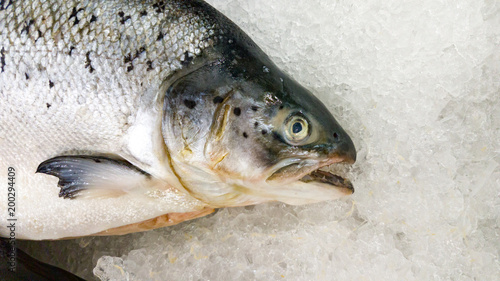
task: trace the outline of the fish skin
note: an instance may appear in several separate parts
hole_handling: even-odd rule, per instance
[[[197,212],[207,207],[237,206],[275,200],[293,203],[281,198],[282,193],[265,193],[266,184],[254,193],[245,181],[265,171],[259,168],[274,169],[285,159],[299,155],[317,158],[310,168],[347,159],[354,162],[355,150],[351,140],[321,102],[276,67],[264,53],[235,25],[203,1],[87,1],[84,7],[80,1],[2,1],[0,8],[0,109],[0,168],[6,172],[8,166],[16,169],[18,212],[18,237],[26,239],[52,239],[89,235],[170,213]],[[206,144],[203,138],[212,132],[217,104],[205,101],[199,115],[194,114],[192,100],[186,100],[187,90],[178,95],[168,95],[183,85],[198,85],[198,95],[206,90],[221,91],[225,83],[245,95],[258,88],[282,94],[274,96],[289,110],[301,110],[315,120],[315,124],[329,132],[336,131],[340,140],[333,140],[331,135],[322,135],[320,143],[313,143],[301,149],[287,145],[275,131],[269,131],[270,138],[254,138],[247,150],[255,152],[250,155],[235,150],[248,132],[222,131],[219,145],[212,139]],[[64,200],[58,197],[57,178],[34,173],[40,163],[60,155],[87,155],[95,153],[117,155],[159,180],[149,191],[108,198]],[[260,118],[272,130],[276,128],[267,123],[280,119],[279,105],[261,91],[251,99],[264,107],[255,118]],[[235,118],[237,98],[221,102],[231,110],[227,128],[241,127],[243,118]],[[190,112],[182,117],[193,121],[194,127],[175,125],[176,118],[183,112]],[[186,157],[184,134],[193,139],[193,145],[189,149],[196,157]],[[295,197],[309,193],[300,184],[290,183]],[[209,172],[204,165],[206,151],[216,156]],[[6,205],[0,205],[1,219],[5,223]],[[232,150],[227,158],[220,147]],[[201,78],[212,83],[191,83]],[[0,194],[0,202],[7,202],[4,194]],[[0,236],[7,236],[6,230],[0,229]],[[6,175],[0,174],[3,183]]]
[[[147,106],[154,97],[165,77],[183,66],[186,54],[193,56],[218,40],[217,16],[212,8],[200,1],[88,1],[84,7],[81,1],[53,1],[3,1],[0,10],[0,44],[2,66],[0,76],[0,153],[1,183],[7,182],[7,167],[14,167],[16,171],[18,238],[33,239],[48,239],[86,235],[144,220],[167,213],[201,210],[206,204],[177,191],[155,200],[139,200],[127,197],[87,200],[83,203],[58,197],[57,178],[35,173],[39,164],[52,157],[90,151],[121,155],[139,155],[142,168],[153,174],[169,176],[152,152],[152,140],[144,137],[132,141],[136,144],[130,150],[124,136],[137,122],[137,111],[148,111]],[[151,128],[138,126],[133,132],[146,135]],[[2,223],[6,218],[6,204],[0,204]],[[6,192],[0,194],[1,202],[7,202]],[[0,234],[6,236],[6,230],[2,227]]]

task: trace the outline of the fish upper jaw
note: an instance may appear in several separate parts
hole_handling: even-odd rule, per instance
[[[342,160],[340,162],[351,164],[353,164],[356,162],[357,154],[354,144],[350,137],[345,133],[341,137],[342,139],[338,144],[337,148],[332,150],[330,158],[337,158]]]
[[[341,156],[335,155],[325,160],[305,159],[301,159],[297,158],[287,159],[271,167],[266,174],[265,178],[267,182],[275,182],[280,181],[284,183],[296,181],[301,179],[311,173],[318,170],[327,168],[335,164],[342,163],[346,163],[351,164],[355,162],[352,157],[348,155],[346,156]]]

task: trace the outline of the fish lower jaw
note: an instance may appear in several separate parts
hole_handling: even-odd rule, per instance
[[[350,180],[345,177],[348,171],[349,167],[346,165],[339,164],[324,166],[312,171],[298,180],[305,183],[311,183],[322,184],[326,186],[330,186],[341,190],[348,195],[354,193],[354,188]]]

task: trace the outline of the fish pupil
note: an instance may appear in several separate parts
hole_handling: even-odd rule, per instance
[[[293,124],[292,128],[292,132],[295,134],[296,134],[302,131],[302,124],[299,122],[297,122]]]

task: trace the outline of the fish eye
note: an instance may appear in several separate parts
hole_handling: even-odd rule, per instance
[[[310,128],[308,120],[304,117],[300,115],[292,115],[285,120],[284,129],[285,135],[287,142],[293,145],[299,145],[305,141],[309,137],[310,133]]]

